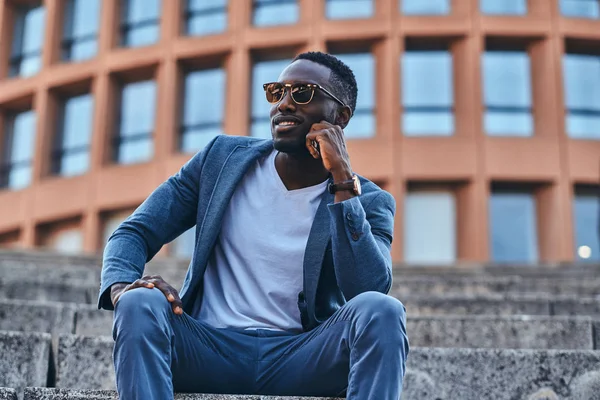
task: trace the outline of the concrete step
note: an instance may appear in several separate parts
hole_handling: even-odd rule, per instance
[[[551,390],[561,399],[590,399],[594,397],[581,397],[581,393],[600,393],[600,351],[582,350],[521,350],[425,348],[413,347],[409,355],[407,376],[405,380],[403,399],[480,399],[484,398],[505,399],[525,399],[541,390]],[[58,371],[57,387],[80,389],[114,389],[114,376],[111,353],[113,343],[110,337],[82,337],[61,335]]]
[[[60,389],[36,388],[26,388],[24,400],[119,400],[116,392],[107,390],[103,391]],[[271,396],[256,396],[234,395],[195,394],[185,394],[181,393],[175,395],[175,400],[306,400],[317,399],[312,397],[293,397]],[[337,400],[333,398],[319,398],[319,400]]]
[[[6,387],[15,388],[20,390],[28,386],[46,386],[48,383],[48,372],[50,368],[51,342],[51,338],[50,334],[44,333],[0,331],[0,387]]]

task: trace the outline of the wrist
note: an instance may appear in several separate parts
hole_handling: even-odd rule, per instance
[[[333,179],[334,183],[339,183],[345,181],[351,180],[353,175],[352,171],[350,169],[342,168],[343,169],[333,170],[330,171]]]

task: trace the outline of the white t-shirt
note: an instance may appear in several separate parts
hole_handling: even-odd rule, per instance
[[[236,189],[223,219],[222,227],[204,276],[204,292],[198,319],[216,328],[269,329],[292,331],[302,331],[302,327],[297,302],[298,293],[303,290],[303,259],[310,230],[323,193],[327,185],[327,180],[315,186],[289,191],[284,185],[275,168],[276,150],[260,160],[246,174]]]

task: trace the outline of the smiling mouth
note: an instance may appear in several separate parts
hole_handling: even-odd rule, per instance
[[[275,124],[277,126],[297,126],[298,124],[298,122],[294,121],[282,121]]]

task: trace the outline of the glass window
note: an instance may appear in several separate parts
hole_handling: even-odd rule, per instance
[[[41,66],[41,56],[43,43],[44,27],[45,8],[39,5],[38,7],[28,8],[19,7],[16,11],[12,41],[12,46],[10,58],[10,69],[9,73],[10,77],[19,76],[25,77],[35,75],[39,70]]]
[[[348,65],[353,71],[357,82],[358,89],[358,96],[355,111],[348,125],[344,130],[346,138],[366,138],[374,136],[376,127],[374,110],[375,106],[375,89],[376,85],[375,74],[375,61],[372,53],[352,53],[348,54],[335,55],[342,61]]]
[[[134,47],[154,44],[158,41],[160,34],[160,24],[161,0],[126,0],[122,2],[121,21],[121,31],[122,45],[128,47]]]
[[[565,101],[565,105],[567,110],[566,119],[566,130],[569,136],[573,138],[586,139],[600,139],[600,56],[595,55],[573,54],[566,54],[563,58],[563,66]]]
[[[342,19],[365,18],[373,17],[374,11],[374,0],[326,0],[325,9],[326,17],[330,19]]]
[[[448,136],[453,134],[454,128],[453,64],[452,55],[450,51],[429,50],[409,50],[404,53],[402,63],[402,93],[403,111],[402,130],[406,136],[420,136],[425,135]]]
[[[272,139],[271,130],[270,118],[269,114],[271,105],[266,100],[264,90],[262,84],[269,82],[276,81],[281,73],[290,63],[292,59],[286,59],[282,60],[262,61],[254,63],[252,72],[251,103],[251,136],[262,138]]]
[[[102,227],[102,249],[105,246],[109,238],[112,234],[119,226],[119,225],[133,213],[135,209],[125,209],[127,210],[112,211],[105,214],[102,219],[103,222]]]
[[[189,35],[194,35],[198,36],[214,34],[222,32],[227,29],[227,18],[228,0],[187,0],[184,18],[186,22],[186,33]]]
[[[124,164],[143,162],[152,158],[153,154],[153,135],[155,115],[155,100],[156,90],[154,81],[143,81],[125,85],[122,90],[121,97],[119,128],[116,144],[116,162]]]
[[[451,263],[456,260],[456,211],[455,198],[452,192],[446,191],[409,191],[405,197],[404,218],[404,258],[407,263],[431,263],[438,264]]]
[[[481,12],[487,14],[512,15],[527,15],[527,0],[480,0],[480,4]]]
[[[532,111],[532,97],[530,65],[529,55],[524,51],[486,51],[483,57],[483,84],[485,109],[484,122],[484,128],[487,134],[495,136],[533,136],[534,126]]]
[[[7,116],[7,119],[4,134],[4,144],[0,178],[0,186],[15,189],[20,189],[29,186],[31,179],[35,137],[35,126],[36,120],[34,111],[26,111],[13,115]]]
[[[195,232],[196,230],[194,226],[183,233],[173,241],[170,247],[169,253],[173,256],[179,258],[188,259],[192,258],[195,247]]]
[[[567,17],[577,18],[581,18],[600,19],[600,0],[560,0],[560,6],[561,14]]]
[[[42,245],[44,247],[50,249],[59,253],[72,254],[80,253],[83,248],[83,234],[80,228],[70,228],[68,229],[63,229],[50,233],[49,236]]]
[[[268,26],[292,24],[297,23],[299,18],[299,7],[296,0],[253,0],[253,25],[258,26]]]
[[[64,28],[62,42],[62,56],[63,60],[76,61],[89,59],[95,56],[97,52],[97,38],[100,14],[100,0],[68,0],[65,4],[65,9]]]
[[[499,262],[538,262],[538,247],[536,213],[536,201],[533,193],[521,191],[501,191],[497,190],[492,192],[489,205],[490,243],[492,261]]]
[[[573,204],[573,208],[575,231],[575,258],[579,261],[600,261],[600,238],[599,234],[600,220],[600,188],[584,188],[576,190]]]
[[[408,15],[442,15],[449,14],[451,10],[451,0],[399,0],[401,7],[401,13]]]
[[[181,128],[181,150],[185,152],[194,152],[200,150],[218,134],[222,134],[224,114],[226,87],[225,83],[226,75],[223,68],[216,68],[189,72],[185,78],[184,101]]]
[[[63,102],[59,119],[59,124],[55,144],[55,149],[52,155],[52,169],[53,173],[64,176],[71,176],[80,175],[86,172],[89,167],[89,150],[92,131],[93,107],[93,97],[89,94],[72,97]]]

